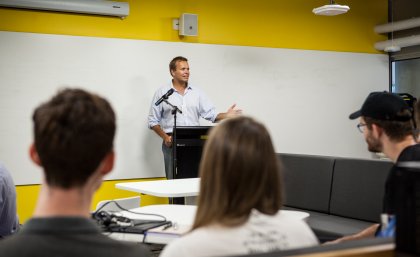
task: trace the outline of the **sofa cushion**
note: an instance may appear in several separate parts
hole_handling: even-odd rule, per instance
[[[301,211],[306,212],[310,215],[307,221],[308,224],[314,232],[318,239],[322,242],[331,241],[341,237],[357,233],[361,231],[374,224],[373,222],[369,222],[355,219],[342,217],[334,215],[329,215],[329,214],[311,211],[295,208],[286,207],[283,209],[290,210]]]
[[[288,206],[308,210],[312,210],[327,213],[329,208],[330,195],[334,162],[335,158],[331,157],[306,155],[290,154],[278,154],[279,157],[283,164],[284,168],[283,176],[284,178],[285,205]]]
[[[308,220],[308,224],[314,232],[319,239],[319,240],[324,242],[336,239],[341,237],[358,233],[363,230],[374,224],[375,223],[355,219],[351,218],[347,218],[334,215],[328,215],[323,213],[319,213],[311,212]]]
[[[385,181],[391,167],[392,163],[388,161],[374,160],[368,160],[345,158],[337,158],[335,162],[334,173],[331,196],[330,210],[330,214],[351,218],[373,222],[379,222],[382,209]]]

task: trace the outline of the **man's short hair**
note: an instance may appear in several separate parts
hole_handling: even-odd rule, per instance
[[[178,57],[173,58],[169,64],[169,69],[171,74],[171,71],[175,71],[176,69],[176,63],[182,61],[188,62],[188,59],[184,57],[180,56],[176,56]]]
[[[374,124],[382,128],[386,134],[389,138],[396,142],[399,142],[403,140],[406,136],[410,135],[414,135],[414,133],[415,133],[413,124],[411,120],[407,121],[395,121],[381,120],[375,119],[368,117],[364,117],[364,120],[368,129],[372,129],[372,124]],[[408,115],[408,110],[405,111]]]
[[[47,102],[40,105],[33,113],[34,131],[34,144],[44,170],[46,176],[46,180],[48,185],[66,188],[81,186],[85,184],[87,180],[96,170],[106,155],[112,151],[114,137],[116,128],[115,119],[115,114],[109,102],[103,98],[95,94],[90,93],[81,89],[65,89],[60,91]]]

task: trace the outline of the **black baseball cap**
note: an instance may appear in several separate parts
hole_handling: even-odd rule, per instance
[[[404,99],[399,96],[398,95],[386,92],[372,92],[366,99],[361,108],[361,109],[351,114],[350,114],[349,118],[353,120],[361,116],[368,117],[379,120],[400,121],[407,121],[412,118],[411,111],[405,115],[400,113],[404,110],[410,110],[410,108]]]

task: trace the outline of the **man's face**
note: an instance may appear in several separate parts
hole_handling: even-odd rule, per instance
[[[376,153],[378,153],[382,152],[382,147],[383,149],[382,143],[375,132],[373,131],[373,127],[370,129],[365,125],[363,130],[363,134],[368,147],[368,151]],[[360,118],[360,124],[365,124],[366,124],[363,118]]]
[[[176,63],[176,70],[172,70],[171,73],[174,79],[174,80],[187,83],[189,79],[189,75],[190,75],[188,62],[184,61],[179,61],[177,62]]]

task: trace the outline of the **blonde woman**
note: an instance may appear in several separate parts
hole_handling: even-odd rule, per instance
[[[248,117],[239,117],[224,121],[212,130],[204,150],[200,170],[201,181],[197,212],[191,232],[167,246],[162,253],[161,257],[184,256],[221,256],[263,252],[312,246],[318,244],[316,237],[304,221],[284,216],[280,210],[282,206],[282,187],[281,166],[275,154],[270,136],[264,125]]]

